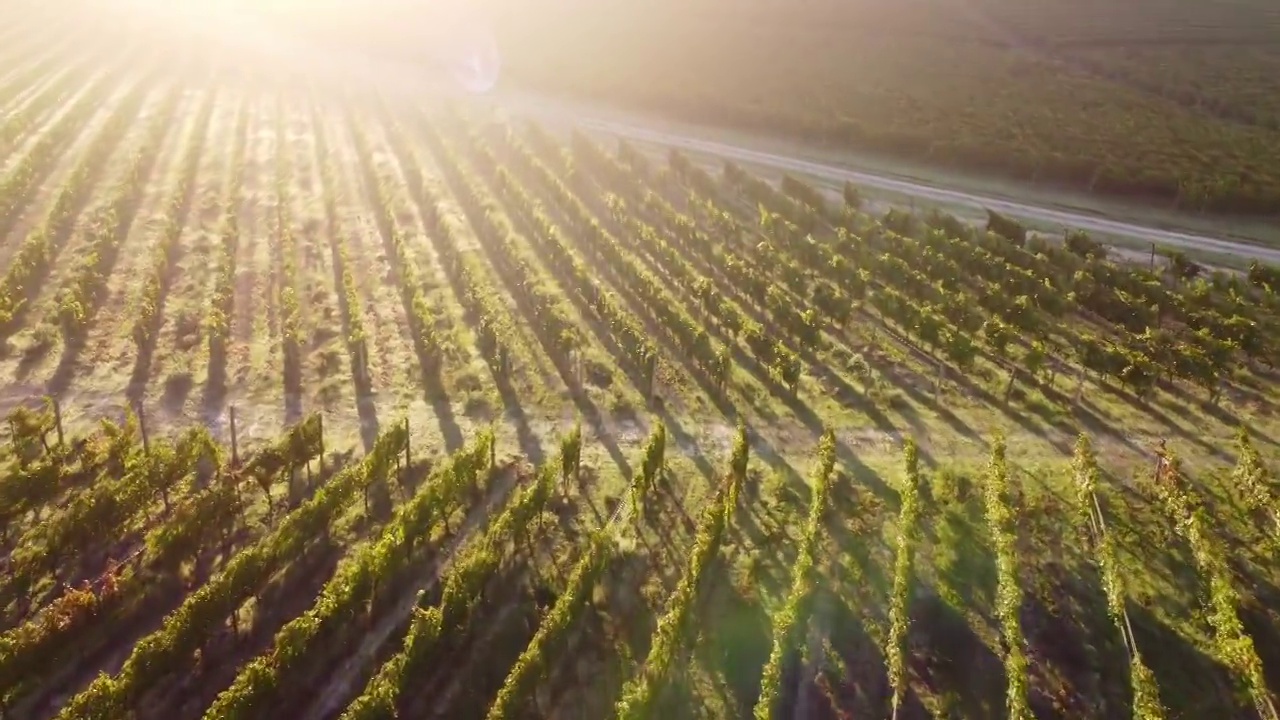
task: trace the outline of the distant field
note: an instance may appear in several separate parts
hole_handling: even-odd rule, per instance
[[[494,114],[474,101],[418,92],[303,51],[245,21],[203,34],[119,15],[61,17],[36,4],[0,35],[0,426],[0,717],[4,720],[301,720],[423,718],[478,720],[957,718],[1274,718],[1280,668],[1280,268],[1215,273],[1175,254],[1159,265],[1132,264],[1082,235],[1046,240],[995,214],[978,229],[943,213],[888,211],[850,186],[821,192],[794,177],[763,176],[713,157],[670,154]]]
[[[505,3],[493,0],[509,86],[592,99],[694,121],[807,140],[817,145],[881,152],[908,159],[1193,210],[1277,214],[1280,195],[1280,7],[1266,0],[1236,2],[1011,0],[835,0],[727,2]]]

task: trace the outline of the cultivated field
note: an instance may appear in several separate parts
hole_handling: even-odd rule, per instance
[[[695,3],[656,0],[524,2],[486,0],[503,49],[504,87],[575,98],[674,119],[804,142],[810,146],[876,155],[937,168],[1089,193],[1167,208],[1276,216],[1280,203],[1280,7],[1268,0],[1207,1],[1183,0],[909,0],[711,0]]]
[[[852,185],[838,198],[791,178],[768,183],[742,168],[541,127],[460,101],[352,84],[169,43],[70,33],[44,44],[20,23],[0,46],[0,374],[9,425],[0,454],[0,714],[9,718],[776,718],[1274,718],[1280,675],[1280,419],[1280,271],[1215,272],[1176,256],[1154,265],[1120,262],[1082,233],[1051,243],[996,215],[981,229],[942,214],[866,207]]]

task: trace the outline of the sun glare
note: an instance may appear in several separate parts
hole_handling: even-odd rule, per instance
[[[295,75],[338,72],[359,83],[396,76],[437,86],[449,86],[467,93],[480,94],[492,90],[498,82],[501,64],[499,49],[490,25],[475,6],[461,2],[407,2],[403,0],[376,0],[366,3],[336,0],[116,0],[104,7],[126,20],[141,21],[153,28],[167,43],[180,36],[225,62],[249,63],[256,73]]]

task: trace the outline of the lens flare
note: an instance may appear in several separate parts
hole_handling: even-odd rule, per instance
[[[474,26],[467,33],[460,33],[455,47],[451,49],[447,63],[456,81],[466,91],[475,94],[484,94],[493,89],[498,82],[500,71],[500,58],[497,45],[492,34],[482,26]]]

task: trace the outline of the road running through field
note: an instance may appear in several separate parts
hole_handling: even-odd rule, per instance
[[[560,125],[571,124],[583,129],[610,134],[636,141],[672,147],[695,153],[718,156],[738,162],[816,177],[831,182],[847,182],[893,192],[929,201],[989,209],[1021,219],[1056,224],[1067,228],[1136,239],[1170,248],[1226,254],[1280,265],[1280,249],[1249,243],[1135,224],[1067,210],[1050,208],[950,189],[754,149],[738,145],[656,129],[637,124],[596,117],[548,102],[526,98],[497,101],[514,114],[522,114]]]

